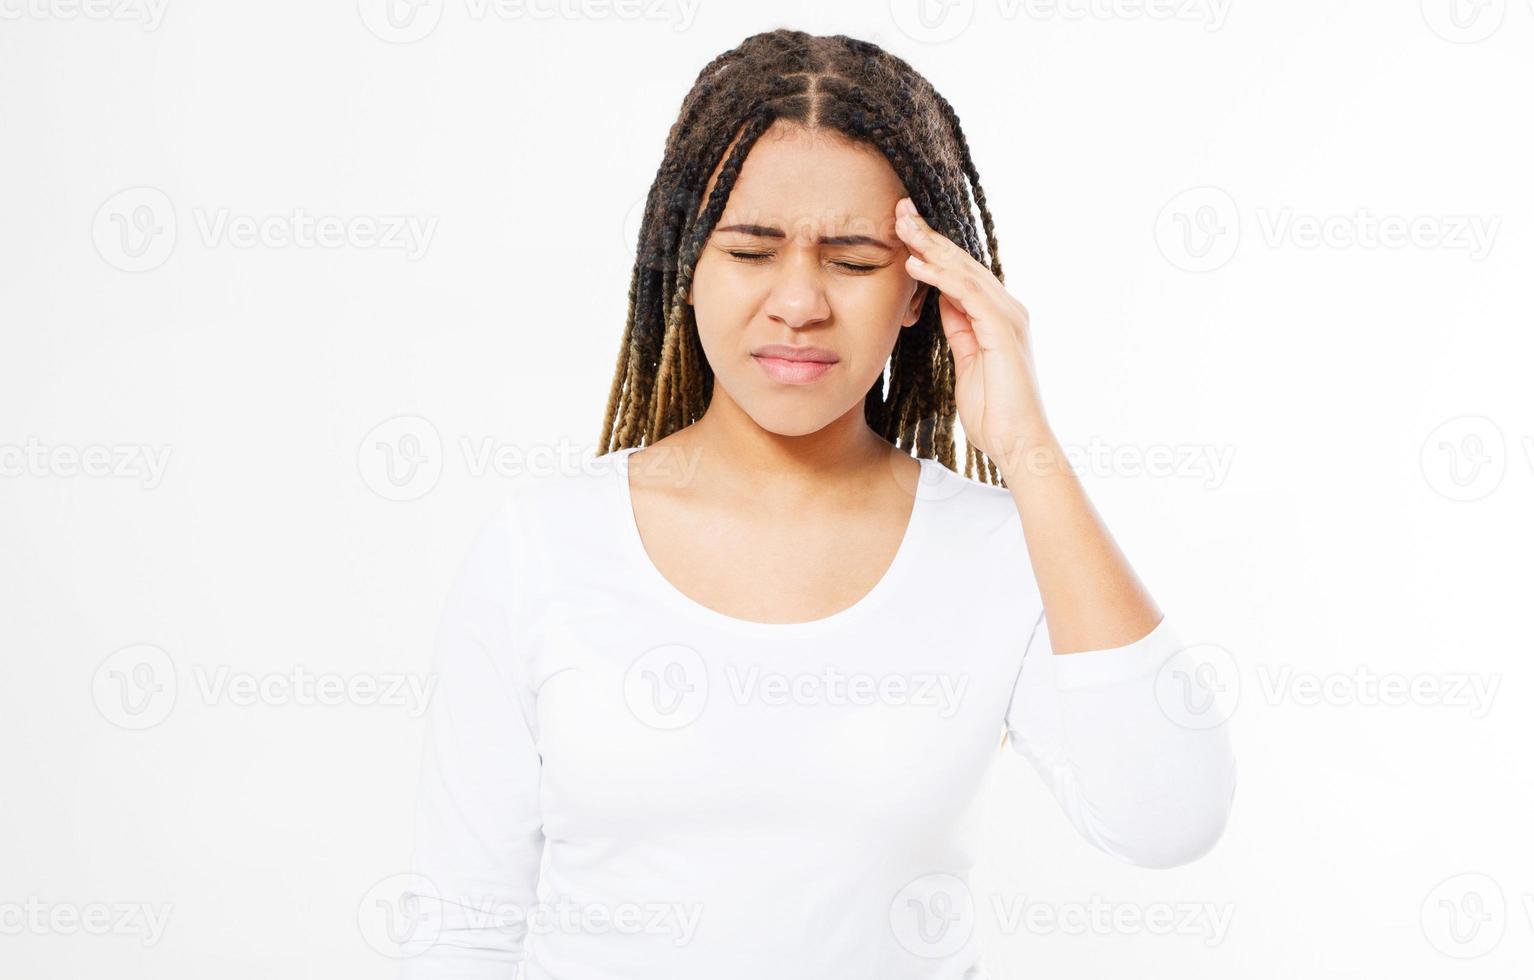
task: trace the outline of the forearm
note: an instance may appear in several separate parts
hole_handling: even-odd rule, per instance
[[[1015,450],[996,460],[1019,511],[1030,559],[1056,653],[1071,653],[1120,647],[1147,635],[1163,617],[1099,517],[1052,431],[1041,421]]]

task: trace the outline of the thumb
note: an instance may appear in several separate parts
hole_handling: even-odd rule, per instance
[[[957,364],[965,364],[978,353],[980,348],[971,323],[966,315],[943,294],[939,292],[939,303],[940,317],[945,336],[953,352]]]

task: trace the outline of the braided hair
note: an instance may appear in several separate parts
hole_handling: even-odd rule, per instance
[[[713,373],[704,356],[688,296],[699,256],[722,213],[743,163],[756,140],[778,120],[835,131],[877,149],[890,164],[925,221],[1003,278],[992,218],[955,109],[906,62],[868,41],[779,29],[750,36],[703,67],[683,102],[646,200],[628,296],[628,314],[601,434],[602,452],[650,444],[702,417],[713,391]],[[916,323],[900,332],[889,361],[887,393],[881,376],[863,399],[868,427],[895,446],[955,469],[955,365],[941,325],[937,289],[931,288]],[[965,476],[1004,487],[995,463],[966,439]],[[717,165],[720,174],[700,214],[703,190]],[[973,220],[971,197],[980,214],[983,239]]]

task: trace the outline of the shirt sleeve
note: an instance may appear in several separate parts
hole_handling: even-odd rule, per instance
[[[1198,663],[1166,617],[1144,637],[1122,647],[1055,655],[1042,613],[1032,634],[1006,715],[1006,730],[1013,747],[1029,760],[1078,832],[1095,847],[1119,859],[1144,867],[1165,868],[1190,862],[1206,854],[1223,834],[1233,798],[1236,768],[1225,721],[1194,723],[1167,699],[1178,687],[1167,681],[1198,676]]]
[[[534,902],[543,841],[539,802],[541,760],[537,749],[532,695],[512,640],[518,584],[513,577],[514,515],[509,501],[482,527],[454,581],[438,627],[433,666],[435,686],[427,715],[424,754],[419,780],[411,880],[416,894],[408,909],[413,925],[401,947],[403,980],[511,980],[525,957],[526,917]]]

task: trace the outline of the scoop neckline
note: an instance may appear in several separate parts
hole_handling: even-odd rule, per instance
[[[826,616],[806,621],[787,623],[768,623],[738,618],[707,606],[683,592],[660,571],[644,546],[633,504],[632,488],[629,481],[629,457],[644,446],[616,450],[619,465],[612,467],[618,492],[619,519],[629,555],[652,590],[673,606],[693,616],[735,630],[762,633],[810,633],[836,627],[860,618],[879,606],[909,574],[916,553],[925,536],[931,503],[920,489],[929,478],[933,468],[944,469],[932,460],[919,457],[918,487],[902,538],[891,561],[875,584],[852,604]]]

